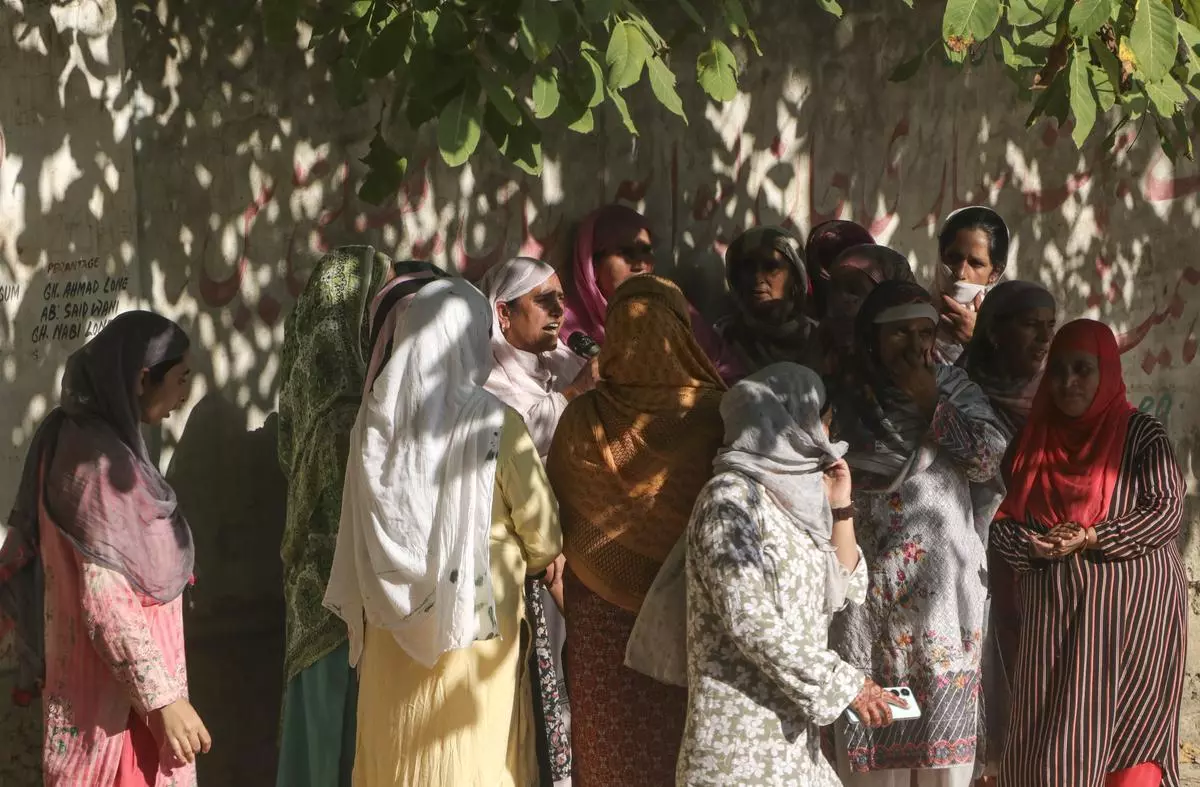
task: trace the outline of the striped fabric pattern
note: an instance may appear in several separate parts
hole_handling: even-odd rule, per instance
[[[1014,679],[1011,726],[999,777],[1002,787],[1101,787],[1107,774],[1150,761],[1163,767],[1163,787],[1179,786],[1178,742],[1186,640],[1186,580],[1176,541],[1181,527],[1184,487],[1183,477],[1164,427],[1156,419],[1140,413],[1132,415],[1120,476],[1107,520],[1095,524],[1099,548],[1055,562],[1030,561],[1028,533],[1045,528],[999,519],[992,528],[992,547],[1017,573],[1020,592],[1021,638]]]

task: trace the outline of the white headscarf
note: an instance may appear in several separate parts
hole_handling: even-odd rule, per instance
[[[493,323],[491,345],[495,364],[485,387],[502,401],[517,411],[524,419],[540,455],[544,458],[548,453],[555,429],[567,402],[559,391],[569,385],[586,362],[560,343],[554,351],[536,354],[521,350],[511,345],[503,335],[495,305],[520,298],[544,283],[555,274],[554,268],[545,262],[525,257],[517,257],[489,270],[477,284],[490,302]]]
[[[489,536],[497,454],[503,420],[503,404],[482,387],[492,367],[487,299],[463,279],[448,278],[424,285],[396,323],[391,355],[362,404],[352,435],[338,539],[325,605],[347,622],[351,664],[357,664],[362,650],[364,621],[391,632],[400,646],[417,662],[431,668],[444,652],[498,636],[489,563]]]
[[[826,396],[824,385],[818,373],[794,363],[782,362],[765,367],[732,386],[723,398],[720,407],[725,426],[725,444],[714,461],[714,473],[734,472],[742,474],[763,486],[774,503],[802,530],[810,535],[817,547],[826,553],[826,611],[836,611],[843,606],[847,583],[831,542],[833,519],[824,484],[823,471],[847,453],[847,444],[830,442],[820,420]]]

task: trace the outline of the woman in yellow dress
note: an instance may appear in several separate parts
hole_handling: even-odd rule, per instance
[[[341,523],[325,604],[348,624],[351,663],[360,667],[354,787],[473,787],[485,785],[526,787],[537,782],[531,697],[522,636],[525,576],[543,571],[562,550],[557,508],[536,449],[519,415],[482,388],[491,370],[490,311],[486,298],[462,279],[445,279],[422,287],[395,322],[390,354],[365,398],[353,431]]]

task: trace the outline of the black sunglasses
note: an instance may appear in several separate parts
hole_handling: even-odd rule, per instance
[[[596,252],[593,258],[594,262],[597,261],[610,254],[614,254],[622,257],[628,260],[643,261],[653,261],[654,257],[654,250],[652,245],[648,243],[637,243],[620,247],[610,250],[604,250]]]

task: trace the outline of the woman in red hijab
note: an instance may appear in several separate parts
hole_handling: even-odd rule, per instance
[[[1128,404],[1115,337],[1108,327],[1087,319],[1064,325],[1052,343],[1047,372],[1006,466],[1007,495],[991,531],[991,547],[1017,573],[1021,608],[1020,640],[1014,679],[1011,726],[998,780],[1003,787],[1150,787],[1179,785],[1178,743],[1186,633],[1185,578],[1176,542],[1182,518],[1183,478],[1163,424]]]

